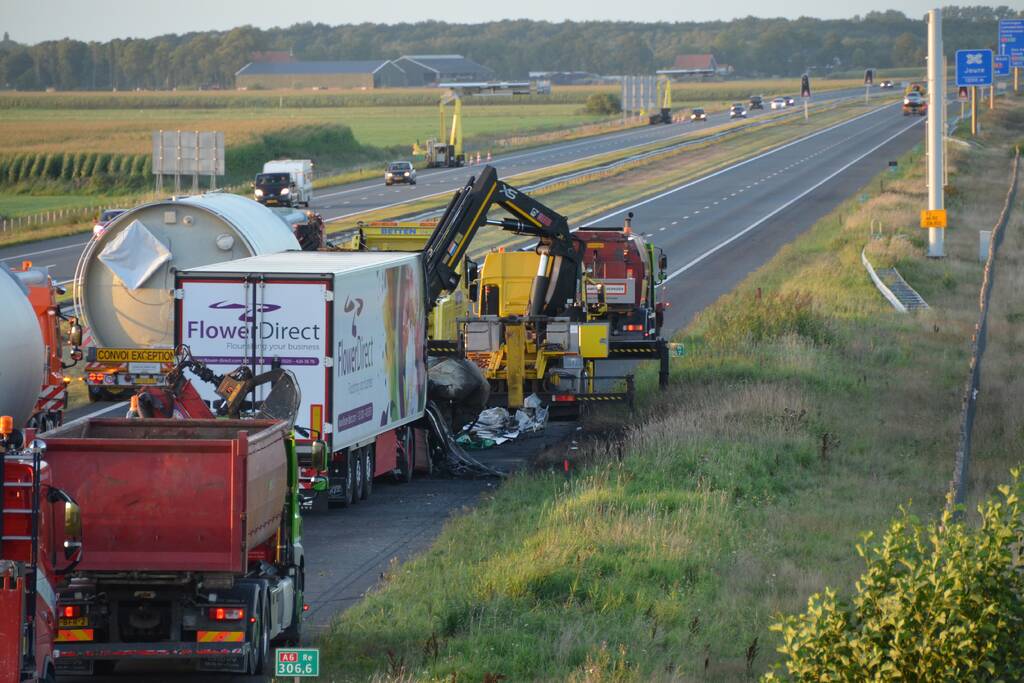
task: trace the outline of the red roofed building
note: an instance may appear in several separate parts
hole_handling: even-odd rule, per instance
[[[664,75],[674,79],[714,77],[718,71],[717,62],[712,54],[677,55],[675,62],[671,68],[657,71],[658,75]]]

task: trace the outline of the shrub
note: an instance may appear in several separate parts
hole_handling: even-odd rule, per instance
[[[585,113],[599,115],[609,115],[616,114],[621,112],[621,103],[620,98],[613,94],[605,93],[597,93],[589,96],[586,101],[584,109]]]
[[[734,296],[750,296],[749,304],[713,307],[704,317],[707,322],[705,337],[710,344],[721,347],[731,346],[745,341],[760,342],[770,341],[789,335],[797,335],[817,344],[831,343],[834,338],[833,330],[826,317],[819,313],[811,295],[799,292],[784,294],[770,294],[761,296],[759,291],[755,296],[743,293]]]
[[[1024,618],[1024,558],[1020,557],[1024,534],[1024,487],[1015,469],[1011,485],[999,487],[1000,496],[978,507],[982,522],[976,530],[954,520],[950,511],[925,527],[905,510],[891,525],[880,543],[865,549],[871,535],[857,549],[867,566],[857,585],[852,605],[841,601],[831,589],[811,597],[805,614],[784,617],[771,628],[782,634],[784,659],[764,681],[850,681],[885,680],[948,681],[1024,680],[1024,648],[1019,647]]]

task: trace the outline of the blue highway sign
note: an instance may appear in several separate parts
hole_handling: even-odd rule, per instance
[[[1003,20],[999,22],[998,41],[999,46],[998,50],[1000,54],[1010,56],[1010,67],[1024,67],[1024,19],[1015,19],[1013,20]]]
[[[984,49],[976,50],[957,50],[956,55],[956,83],[957,87],[966,86],[987,86],[993,83],[993,54],[991,50]]]
[[[995,76],[1010,76],[1010,57],[1006,55],[993,55],[993,65]]]

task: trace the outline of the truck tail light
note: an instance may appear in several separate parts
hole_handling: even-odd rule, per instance
[[[573,402],[576,400],[576,396],[572,394],[557,394],[552,396],[552,400],[555,402]]]
[[[624,326],[624,330],[629,332],[638,331],[643,331],[643,324],[628,324]]]
[[[216,621],[234,621],[244,618],[244,609],[231,607],[213,607],[209,609],[209,619]]]
[[[91,372],[87,374],[89,382],[102,383],[104,379],[104,373],[96,372]]]
[[[68,605],[61,608],[60,616],[64,618],[76,618],[81,616],[81,607],[78,605]]]

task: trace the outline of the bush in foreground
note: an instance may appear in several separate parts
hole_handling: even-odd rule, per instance
[[[840,601],[832,590],[810,597],[806,614],[784,617],[771,628],[782,633],[784,661],[764,681],[853,681],[876,680],[955,681],[1024,680],[1024,648],[1019,647],[1024,626],[1024,559],[1021,552],[1024,541],[1024,484],[1014,470],[1012,485],[999,487],[1000,497],[978,507],[982,523],[975,529],[955,521],[947,510],[939,521],[924,525],[906,512],[893,522],[879,544],[856,548],[868,567],[858,582],[852,604]]]

